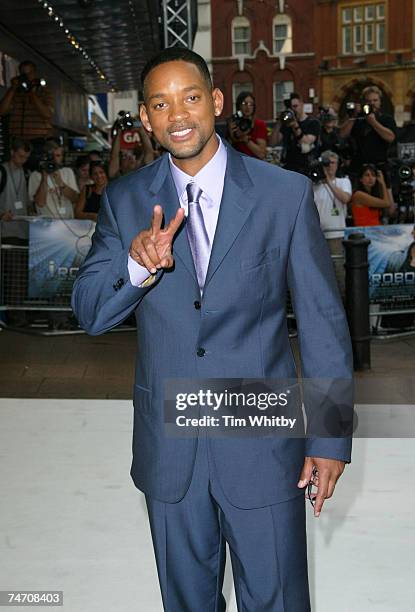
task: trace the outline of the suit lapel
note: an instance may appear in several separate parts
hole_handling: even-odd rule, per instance
[[[255,198],[253,191],[253,185],[243,161],[243,157],[227,144],[227,166],[225,176],[224,187],[212,249],[204,287],[204,291],[245,224],[254,206]],[[163,208],[166,225],[174,217],[180,205],[170,168],[167,153],[162,159],[149,189],[157,197],[157,201]],[[175,237],[173,245],[173,255],[179,257],[197,284],[197,277],[184,222]]]
[[[175,217],[177,211],[180,206],[177,192],[171,172],[167,153],[162,158],[157,172],[149,188],[152,193],[157,196],[157,202],[163,207],[165,224],[169,223],[171,219]],[[173,253],[174,257],[178,256],[193,278],[196,284],[198,285],[197,277],[184,222],[176,234],[173,243]]]
[[[233,150],[230,146],[227,146],[227,166],[225,176],[224,187],[217,225],[210,258],[204,289],[206,291],[207,286],[245,224],[254,206],[253,184],[248,174],[241,155]]]

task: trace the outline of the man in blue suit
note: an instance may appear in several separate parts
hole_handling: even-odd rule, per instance
[[[223,94],[212,85],[206,62],[191,50],[174,48],[163,51],[146,65],[142,75],[145,105],[141,109],[141,121],[169,153],[152,164],[110,184],[104,193],[92,247],[74,285],[73,307],[81,326],[93,335],[106,332],[135,312],[137,324],[137,356],[135,385],[132,478],[146,498],[164,608],[168,612],[224,612],[226,605],[222,593],[226,541],[230,550],[238,609],[242,612],[307,612],[310,608],[307,573],[304,490],[315,472],[317,489],[314,512],[317,517],[350,458],[351,437],[277,437],[273,436],[211,437],[201,429],[198,436],[167,436],[164,427],[164,383],[169,379],[294,379],[296,371],[286,326],[286,295],[289,288],[296,314],[304,379],[352,380],[352,356],[348,330],[325,240],[321,233],[309,179],[240,154],[224,144],[215,132],[215,118],[222,113]]]

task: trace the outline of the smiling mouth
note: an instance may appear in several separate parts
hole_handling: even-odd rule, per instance
[[[183,128],[174,130],[169,132],[169,135],[174,137],[177,138],[181,138],[185,137],[192,132],[194,128],[192,127],[186,127],[188,128]]]

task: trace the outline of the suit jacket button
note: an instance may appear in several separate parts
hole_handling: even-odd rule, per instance
[[[197,351],[197,355],[198,357],[202,357],[204,356],[206,351],[205,350],[204,348],[200,347],[199,347]]]
[[[194,308],[197,310],[201,309],[201,305],[200,301],[195,301],[194,304]]]

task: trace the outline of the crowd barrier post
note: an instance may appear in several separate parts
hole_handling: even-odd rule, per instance
[[[348,239],[342,241],[345,249],[346,289],[345,303],[352,343],[354,366],[354,370],[365,370],[371,368],[370,337],[369,300],[368,247],[371,241],[365,237],[363,233],[356,232],[349,235]]]

